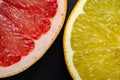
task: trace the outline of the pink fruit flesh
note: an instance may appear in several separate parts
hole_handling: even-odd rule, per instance
[[[35,45],[34,40],[35,40],[39,39],[41,35],[46,33],[50,28],[51,24],[50,19],[53,18],[57,10],[57,0],[2,0],[5,2],[0,3],[0,66],[6,67],[18,62],[22,59],[21,58],[27,55],[34,49]]]
[[[58,7],[57,2],[57,0],[2,0],[8,3],[13,5],[18,8],[28,10],[32,12],[36,12],[40,14],[42,14],[47,17],[53,17],[55,14],[57,9],[56,8]]]

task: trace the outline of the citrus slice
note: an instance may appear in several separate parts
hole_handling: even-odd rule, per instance
[[[71,13],[69,18],[68,19],[65,30],[64,34],[63,43],[65,59],[68,69],[70,73],[74,80],[119,80],[120,78],[120,33],[120,0],[78,0],[78,1],[75,7]]]
[[[50,46],[54,41],[61,29],[63,25],[65,18],[67,7],[67,0],[0,0],[0,78],[11,76],[19,73],[25,70],[33,64],[43,56]]]

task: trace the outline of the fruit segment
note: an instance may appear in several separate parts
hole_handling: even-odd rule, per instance
[[[42,35],[49,31],[49,30],[51,26],[51,18],[53,18],[57,10],[57,0],[2,0],[5,2],[1,2],[0,5],[0,66],[7,67],[5,66],[9,66],[20,61],[22,57],[24,57],[27,55],[34,49],[35,45],[34,40],[38,40],[40,37]]]
[[[21,56],[24,56],[28,54],[28,52],[29,52],[34,48],[34,44],[33,39],[32,41],[29,37],[25,36],[25,34],[16,27],[13,22],[12,22],[7,18],[1,14],[0,15],[0,26],[1,24],[0,29],[0,42],[1,40],[0,46],[2,47],[0,51],[0,66],[8,66],[14,63],[15,63],[21,59]]]
[[[20,29],[26,34],[27,34],[33,38],[35,39],[39,38],[39,36],[43,33],[48,31],[50,27],[50,20],[47,18],[38,14],[33,13],[28,11],[29,10],[22,10],[15,7],[9,4],[7,4],[1,3],[0,6],[0,13],[3,14],[11,20],[13,21],[11,22],[14,22],[19,28]]]
[[[73,27],[71,39],[71,46],[74,51],[73,60],[74,65],[78,72],[78,73],[83,80],[119,80],[120,78],[120,37],[120,7],[119,9],[120,4],[120,0],[87,0],[84,7],[84,14],[80,14],[75,21]]]
[[[84,7],[84,11],[88,14],[87,15],[91,16],[96,19],[100,22],[103,22],[101,23],[106,24],[114,20],[117,15],[120,14],[120,8],[119,10],[120,2],[119,0],[104,0],[106,1],[102,0],[88,0]]]
[[[47,17],[54,17],[55,14],[57,10],[56,8],[58,7],[57,2],[57,0],[2,0],[8,3],[13,5],[18,8],[23,9],[29,10],[31,12],[35,12],[43,15]]]

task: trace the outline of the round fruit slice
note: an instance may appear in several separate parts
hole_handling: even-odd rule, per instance
[[[64,51],[66,63],[69,71],[74,80],[119,80],[120,78],[120,33],[120,0],[79,0],[72,12],[67,22],[64,34],[63,45],[64,43]]]
[[[11,76],[19,73],[25,70],[33,64],[43,56],[55,39],[60,31],[63,25],[65,18],[67,7],[67,0],[0,0],[0,78]]]

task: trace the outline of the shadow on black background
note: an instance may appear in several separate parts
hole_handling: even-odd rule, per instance
[[[40,60],[28,69],[23,72],[19,74],[8,78],[0,79],[1,80],[72,80],[71,76],[70,76],[68,71],[66,67],[66,65],[64,59],[63,46],[62,48],[63,44],[62,46],[63,35],[65,24],[64,25],[60,33],[57,38],[53,44],[50,48]],[[66,19],[67,20],[68,17],[75,4],[78,1],[76,0],[68,0],[68,8],[67,12]],[[66,21],[64,22],[66,23]]]

